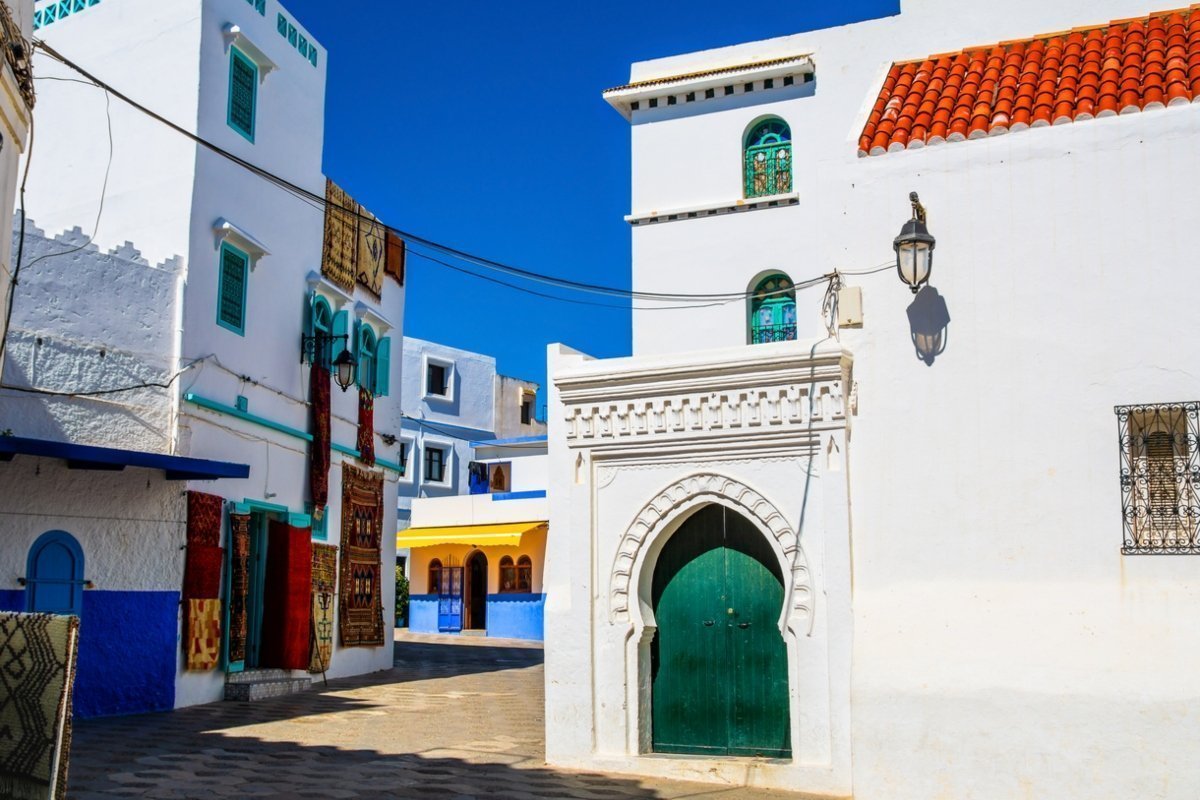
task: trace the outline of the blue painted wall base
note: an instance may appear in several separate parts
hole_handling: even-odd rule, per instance
[[[84,592],[76,682],[74,692],[74,715],[79,718],[130,714],[173,709],[175,697],[176,650],[179,646],[179,592],[121,591],[88,590]],[[25,591],[0,590],[0,610],[25,611]]]
[[[544,616],[545,594],[492,594],[487,597],[487,633],[488,637],[524,639],[539,641],[544,640]],[[418,633],[438,633],[438,595],[411,595],[409,607],[409,630]]]

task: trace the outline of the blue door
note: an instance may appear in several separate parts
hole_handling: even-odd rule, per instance
[[[460,567],[446,567],[441,572],[441,584],[439,588],[439,600],[438,621],[439,631],[446,632],[458,632],[462,630],[463,603],[463,581],[464,569]]]
[[[74,537],[63,531],[49,531],[37,539],[30,551],[27,564],[26,611],[81,616],[82,602],[84,584],[84,557],[81,547]]]

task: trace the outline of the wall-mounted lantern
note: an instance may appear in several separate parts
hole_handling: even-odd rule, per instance
[[[894,240],[893,246],[896,253],[897,267],[900,278],[909,286],[914,295],[929,281],[932,265],[932,256],[936,241],[927,229],[925,207],[920,203],[917,192],[912,192],[909,196],[912,207],[912,218],[904,224],[900,233]]]
[[[302,335],[302,345],[301,362],[316,363],[319,355],[326,352],[330,349],[333,342],[341,341],[343,345],[341,352],[332,362],[331,366],[335,381],[344,393],[354,384],[357,365],[357,360],[350,351],[348,343],[349,339],[348,334],[332,335],[319,332],[311,336]]]

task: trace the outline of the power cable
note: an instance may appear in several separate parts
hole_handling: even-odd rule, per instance
[[[358,211],[339,207],[336,212],[345,217],[366,220],[387,230],[408,241],[489,270],[496,271],[526,280],[575,291],[618,297],[657,301],[725,300],[733,301],[754,296],[754,291],[714,293],[645,292],[588,283],[538,273],[472,254],[462,250],[380,222],[375,218]],[[107,91],[133,108],[177,132],[199,145],[255,174],[318,209],[328,209],[328,199],[255,165],[173,122],[136,101],[64,56],[41,39],[34,44],[50,57]],[[817,285],[829,279],[830,274],[798,283],[797,287]]]
[[[0,389],[24,393],[63,397],[97,397],[148,388],[170,388],[178,378],[197,364],[211,357],[205,356],[194,360],[176,372],[165,382],[148,382],[127,386],[100,390],[80,391],[68,391],[41,389],[30,387],[22,387],[5,384],[0,384]]]

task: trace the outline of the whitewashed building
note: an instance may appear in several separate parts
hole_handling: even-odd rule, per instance
[[[0,9],[0,36],[3,40],[4,61],[0,66],[0,84],[4,88],[0,92],[0,220],[13,219],[18,183],[18,168],[21,155],[26,149],[34,98],[34,88],[30,61],[32,56],[30,46],[34,9],[33,0],[4,0]],[[3,342],[8,322],[8,297],[13,278],[13,267],[11,255],[0,248],[0,342]],[[3,365],[0,357],[0,371]]]
[[[317,588],[290,584],[292,574],[262,550],[276,527],[302,533],[304,553],[317,544],[338,545],[336,587],[375,580],[376,601],[358,615],[371,634],[347,639],[345,606],[336,596],[319,636],[333,649],[323,657],[330,678],[391,667],[395,499],[402,465],[398,457],[400,358],[404,284],[383,275],[383,234],[357,205],[337,220],[351,250],[372,252],[347,279],[328,270],[329,221],[321,210],[98,89],[78,82],[44,81],[37,111],[37,148],[32,158],[26,202],[30,223],[61,237],[36,240],[41,260],[27,259],[6,360],[1,426],[23,438],[227,465],[229,472],[200,475],[159,461],[161,480],[140,472],[68,474],[61,457],[53,467],[33,445],[10,447],[11,463],[1,465],[4,582],[25,574],[42,529],[65,533],[90,584],[83,596],[80,681],[88,658],[115,683],[139,669],[129,647],[155,653],[169,636],[169,663],[156,659],[156,694],[143,687],[121,693],[95,713],[125,713],[220,700],[230,680],[243,686],[232,695],[256,697],[306,685],[309,671],[278,666],[264,637],[285,627],[303,653]],[[317,196],[335,195],[321,171],[327,53],[276,0],[78,0],[39,3],[33,15],[38,37],[67,58],[196,136]],[[245,649],[209,640],[217,666],[199,669],[183,661],[188,634],[186,590],[192,543],[184,490],[218,497],[218,540],[228,560],[221,573],[222,635],[228,639],[235,522],[248,524],[252,574],[247,577]],[[90,493],[104,497],[93,520],[82,510],[22,509],[25,482],[62,474],[85,507]],[[358,360],[347,392],[333,385],[328,403],[318,401],[316,360],[330,367],[344,349]],[[379,508],[343,515],[344,473],[374,486]],[[89,650],[87,632],[109,618],[130,646]],[[42,54],[34,65],[41,76],[80,77]],[[360,545],[374,525],[380,540],[347,563],[346,535]],[[88,605],[105,592],[120,606],[89,618]],[[274,610],[277,571],[288,588],[287,611]],[[32,604],[31,594],[6,585],[13,603]],[[317,474],[328,477],[318,502]],[[332,461],[317,469],[319,452]]]
[[[549,352],[550,529],[546,576],[547,759],[553,764],[784,788],[819,796],[885,800],[1144,797],[1192,799],[1200,788],[1200,697],[1179,675],[1200,651],[1200,583],[1196,583],[1199,383],[1192,308],[1200,283],[1189,252],[1200,209],[1193,199],[1200,175],[1200,9],[1163,10],[1140,0],[1053,3],[904,0],[898,15],[848,26],[634,64],[629,82],[604,96],[631,124],[633,289],[647,292],[746,293],[718,307],[633,311],[633,357],[598,361],[559,345]],[[893,239],[909,217],[911,192],[918,192],[937,246],[930,281],[914,295],[896,274]]]

